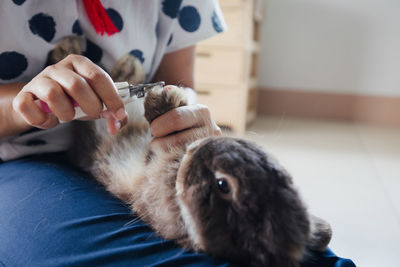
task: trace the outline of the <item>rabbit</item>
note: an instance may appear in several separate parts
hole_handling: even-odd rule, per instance
[[[151,148],[150,143],[152,139],[148,125],[157,117],[174,108],[186,105],[185,92],[181,87],[169,86],[155,86],[147,95],[143,102],[137,102],[126,107],[130,117],[128,124],[115,136],[110,136],[107,132],[103,121],[96,121],[91,131],[83,133],[76,139],[84,142],[73,156],[88,171],[110,192],[128,204],[135,213],[152,227],[163,238],[176,240],[183,247],[197,251],[202,251],[212,256],[247,266],[297,266],[306,257],[309,250],[325,251],[332,235],[330,225],[321,219],[309,214],[293,183],[291,176],[267,153],[260,147],[249,141],[233,137],[213,136],[198,139],[203,133],[193,135],[193,141],[186,145],[171,147],[166,150]],[[87,122],[77,122],[80,128],[82,124]]]
[[[311,255],[310,250],[325,251],[333,234],[330,225],[323,220],[308,213],[305,205],[293,183],[292,178],[284,168],[269,154],[256,144],[244,139],[220,136],[211,136],[199,130],[188,144],[170,147],[166,150],[150,146],[152,138],[148,125],[159,116],[175,108],[187,105],[184,89],[173,85],[153,87],[147,94],[144,100],[139,100],[126,106],[129,116],[129,122],[114,136],[109,135],[103,120],[73,122],[75,144],[70,150],[70,158],[75,165],[87,171],[111,193],[129,205],[134,213],[147,223],[163,238],[172,239],[185,248],[206,253],[214,257],[224,259],[243,266],[296,267]],[[117,61],[110,74],[115,81],[126,81],[137,83],[146,79],[139,60],[128,53]],[[62,40],[49,54],[48,63],[54,64],[70,53],[82,54],[81,41],[77,36]]]

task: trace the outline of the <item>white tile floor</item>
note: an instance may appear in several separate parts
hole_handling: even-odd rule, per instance
[[[375,267],[380,266],[391,267],[400,266],[400,128],[389,128],[377,127],[341,122],[331,122],[289,118],[265,117],[260,117],[248,130],[245,137],[254,141],[276,156],[283,166],[291,173],[311,212],[329,221],[334,232],[330,247],[340,256],[353,259],[357,266],[368,267]]]

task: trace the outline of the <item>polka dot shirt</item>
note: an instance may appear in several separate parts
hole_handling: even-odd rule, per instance
[[[81,36],[85,41],[83,54],[94,62],[102,66],[106,71],[110,71],[118,59],[128,53],[138,58],[142,64],[149,82],[154,75],[164,54],[172,52],[192,45],[225,30],[226,26],[217,0],[153,0],[149,1],[137,0],[101,0],[106,12],[118,31],[110,36],[106,34],[100,35],[96,33],[86,13],[83,3],[79,0],[53,0],[49,1],[35,0],[6,0],[0,2],[0,25],[2,36],[0,43],[0,85],[15,82],[28,82],[46,67],[47,54],[64,38],[68,36]],[[0,159],[4,161],[32,154],[61,151],[67,149],[70,143],[69,124],[65,123],[47,131],[34,129],[16,136],[0,139]]]

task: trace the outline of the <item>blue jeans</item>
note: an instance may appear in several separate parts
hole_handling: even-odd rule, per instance
[[[151,228],[132,214],[127,206],[104,190],[102,186],[97,183],[86,174],[74,168],[67,163],[63,154],[49,154],[49,155],[30,157],[0,164],[0,266],[234,266],[229,263],[213,259],[204,254],[183,250],[172,241],[165,240],[156,235]],[[355,266],[351,261],[338,258],[329,250],[324,253],[316,254],[312,261],[302,265],[303,267],[318,266]]]

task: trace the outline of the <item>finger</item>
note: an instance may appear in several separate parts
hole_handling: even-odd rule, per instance
[[[101,117],[106,119],[108,121],[106,122],[107,126],[108,132],[113,135],[117,133],[123,126],[127,124],[128,120],[128,118],[127,117],[120,121],[116,120],[112,114],[110,113],[112,112],[105,110],[101,115]]]
[[[113,135],[117,133],[118,131],[118,127],[117,129],[116,122],[117,122],[113,117],[109,117],[111,118],[107,119],[107,127],[109,134]]]
[[[173,109],[155,119],[150,126],[150,131],[154,137],[161,137],[166,136],[172,133],[195,127],[199,127],[208,124],[211,120],[211,116],[209,110],[206,106],[202,105],[193,105],[189,106],[184,106]]]
[[[22,117],[28,124],[38,128],[44,129],[48,129],[54,127],[59,123],[57,118],[52,114],[47,114],[40,109],[34,102],[36,98],[32,93],[28,92],[22,92],[16,96],[13,101],[13,109],[21,115]]]
[[[120,129],[122,126],[121,127],[121,122],[117,120],[113,117],[109,117],[111,118],[107,119],[107,126],[108,132],[112,135],[116,134]]]
[[[54,127],[59,124],[59,121],[57,117],[53,114],[49,114],[48,118],[45,122],[40,125],[36,126],[38,128],[45,129],[49,129]]]
[[[56,81],[66,93],[74,99],[82,109],[84,113],[94,118],[98,118],[103,109],[103,106],[100,100],[94,91],[86,81],[86,80],[70,69],[57,67],[53,65],[50,71],[45,72],[45,75],[51,79]]]
[[[62,64],[66,64],[73,68],[76,73],[83,77],[101,100],[112,113],[117,120],[121,120],[125,118],[126,114],[124,106],[122,100],[117,93],[115,86],[111,78],[105,71],[85,57],[76,55],[69,55]]]
[[[210,136],[210,129],[206,127],[201,127],[197,128],[193,128],[189,129],[170,135],[153,139],[150,145],[152,149],[153,148],[156,148],[161,149],[165,151],[167,151],[174,147],[184,145],[205,137]]]
[[[13,109],[22,116],[23,119],[29,124],[33,126],[37,126],[42,124],[47,120],[49,116],[40,109],[34,102],[35,97],[32,93],[28,92],[21,91],[14,99],[12,105],[13,103]]]
[[[48,77],[44,76],[39,79],[33,82],[29,88],[26,88],[38,98],[45,102],[49,107],[53,114],[58,118],[63,121],[70,121],[74,118],[75,112],[74,108],[69,98],[60,85],[54,80]]]

